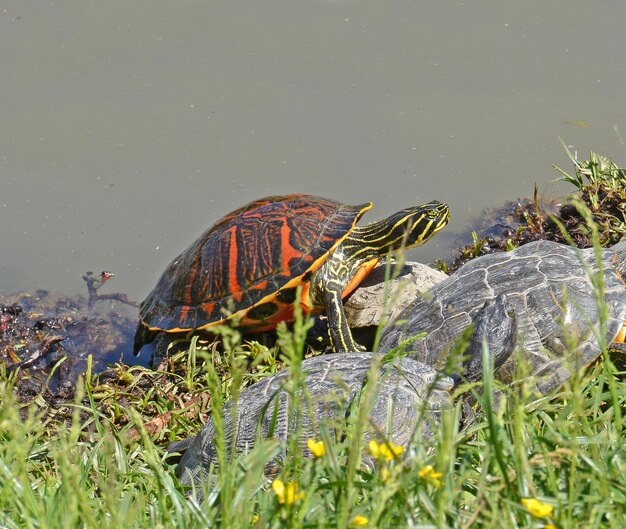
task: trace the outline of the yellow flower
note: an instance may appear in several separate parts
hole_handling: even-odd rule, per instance
[[[543,529],[558,529],[556,525],[552,524],[548,524],[544,525]]]
[[[521,501],[522,505],[526,508],[533,517],[538,518],[546,518],[551,516],[553,512],[554,508],[551,504],[544,503],[539,500],[535,498],[522,498]]]
[[[385,460],[389,461],[401,455],[404,450],[403,446],[395,445],[390,442],[380,444],[374,440],[369,441],[369,450],[373,457],[379,460]]]
[[[429,482],[436,487],[440,487],[441,485],[440,478],[444,475],[440,472],[437,472],[432,465],[428,465],[419,471],[418,476],[423,479]]]
[[[313,439],[308,439],[307,445],[312,454],[317,458],[322,458],[325,454],[325,447],[324,442],[320,440],[316,441]]]
[[[304,492],[297,492],[297,485],[292,482],[285,484],[279,479],[277,479],[272,482],[272,488],[274,491],[280,504],[284,504],[291,505],[301,500],[304,496]]]
[[[364,527],[368,525],[369,521],[367,517],[361,515],[357,515],[352,519],[351,524],[356,527]]]
[[[252,525],[256,524],[259,520],[259,515],[255,513],[255,514],[252,515],[251,519],[251,523]]]

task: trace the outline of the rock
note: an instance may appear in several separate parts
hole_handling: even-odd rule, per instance
[[[390,321],[421,294],[448,277],[445,273],[434,269],[425,264],[414,262],[406,262],[398,272],[394,263],[389,264],[385,263],[379,264],[349,297],[344,304],[349,327],[358,328],[376,326],[383,320]],[[385,282],[386,276],[393,276],[389,281]]]

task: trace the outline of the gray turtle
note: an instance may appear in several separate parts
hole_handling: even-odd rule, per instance
[[[488,302],[474,317],[475,331],[469,343],[467,359],[460,374],[449,377],[411,358],[381,356],[365,435],[368,440],[381,435],[397,445],[406,446],[420,426],[423,438],[430,438],[444,408],[450,405],[452,390],[460,380],[475,381],[482,376],[482,343],[486,340],[495,368],[499,367],[511,354],[517,328],[514,311],[504,295]],[[301,406],[297,441],[305,454],[307,439],[319,439],[321,423],[332,438],[354,403],[358,401],[372,363],[372,352],[323,355],[304,360],[301,367],[305,375],[304,389],[296,390],[294,397]],[[236,453],[250,451],[257,440],[271,437],[281,442],[284,449],[289,434],[294,428],[291,406],[294,402],[286,388],[290,377],[286,370],[242,390],[235,413],[229,403],[222,412],[226,447],[234,446]],[[183,485],[195,485],[198,490],[206,480],[211,465],[218,465],[215,441],[216,427],[210,419],[198,436],[170,445],[170,451],[185,451],[176,473]],[[491,321],[499,321],[497,326],[491,325]],[[269,469],[277,467],[270,463]]]
[[[388,352],[421,333],[426,333],[425,337],[407,342],[404,346],[413,358],[435,367],[445,362],[453,344],[485,302],[503,293],[514,307],[518,325],[518,336],[515,347],[528,362],[528,373],[533,376],[538,390],[544,394],[561,385],[575,370],[587,366],[601,354],[600,338],[602,331],[607,344],[623,340],[622,331],[626,317],[626,290],[623,278],[626,273],[626,240],[602,251],[599,264],[593,249],[580,250],[566,245],[548,241],[539,241],[525,245],[510,252],[493,254],[474,259],[419,298],[382,332],[380,352]],[[608,316],[604,330],[600,326],[600,312],[594,287],[594,279],[602,268],[604,295]],[[511,381],[516,368],[516,354],[512,356],[495,375],[505,383]],[[492,323],[497,326],[499,322],[496,318]]]

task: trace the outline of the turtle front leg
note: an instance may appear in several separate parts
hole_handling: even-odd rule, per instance
[[[366,349],[355,342],[348,326],[342,300],[342,293],[340,290],[327,287],[325,291],[325,298],[328,322],[328,328],[334,352],[354,352],[363,351]]]

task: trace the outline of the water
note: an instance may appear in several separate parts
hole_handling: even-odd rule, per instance
[[[69,293],[83,291],[82,273],[111,269],[117,277],[106,289],[126,292],[131,299],[143,300],[168,262],[223,214],[259,196],[297,192],[317,194],[355,203],[376,202],[366,219],[375,220],[405,206],[436,199],[448,202],[454,215],[450,226],[413,256],[426,261],[443,256],[486,207],[531,194],[535,181],[546,195],[560,195],[570,189],[550,182],[558,176],[550,164],[571,168],[558,136],[585,155],[593,148],[623,164],[626,154],[620,134],[626,134],[626,48],[623,37],[626,2],[567,0],[517,2],[355,1],[172,2],[163,0],[34,2],[5,0],[0,7],[0,70],[2,77],[0,116],[0,291],[41,288]]]

